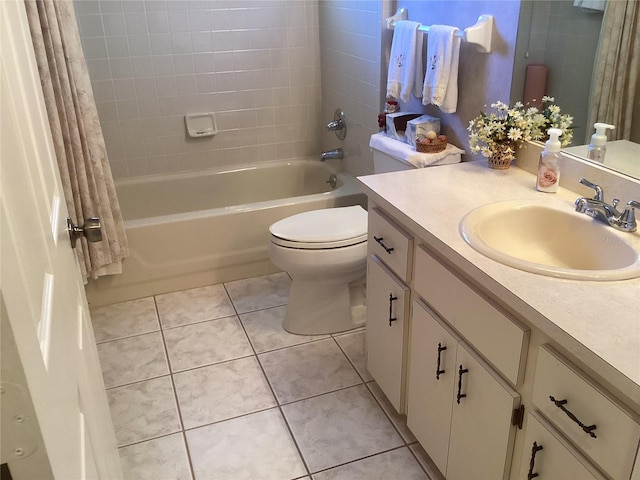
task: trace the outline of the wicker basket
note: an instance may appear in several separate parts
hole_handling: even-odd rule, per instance
[[[496,151],[492,152],[488,160],[489,167],[495,169],[509,169],[514,158],[515,146],[512,144],[505,144],[500,146],[501,148]]]
[[[416,143],[416,151],[422,153],[438,153],[443,151],[446,149],[448,142],[444,141],[437,144],[423,144],[419,142]]]

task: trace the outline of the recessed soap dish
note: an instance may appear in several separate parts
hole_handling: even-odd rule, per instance
[[[200,113],[196,114],[189,114],[185,115],[185,123],[188,135],[193,138],[212,136],[217,133],[217,128],[214,113]]]

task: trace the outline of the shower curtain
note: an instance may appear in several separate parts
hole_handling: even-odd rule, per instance
[[[613,124],[617,128],[612,132],[615,139],[630,139],[633,109],[640,68],[640,3],[636,0],[609,0],[607,4],[603,20],[591,91],[591,103],[589,115],[588,127],[597,122]],[[587,128],[587,144],[592,132]]]
[[[76,223],[83,223],[84,219],[91,217],[99,217],[102,225],[102,241],[94,243],[78,242],[76,250],[83,276],[93,278],[122,271],[122,261],[128,254],[128,243],[112,176],[82,47],[72,0],[25,0],[26,8],[58,164],[69,214]]]

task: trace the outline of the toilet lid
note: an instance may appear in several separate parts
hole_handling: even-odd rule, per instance
[[[366,240],[367,232],[367,212],[360,205],[355,206],[331,208],[309,211],[294,215],[272,224],[269,228],[270,232],[273,236],[290,242],[313,243],[355,243]],[[351,242],[344,242],[347,240],[354,240]]]

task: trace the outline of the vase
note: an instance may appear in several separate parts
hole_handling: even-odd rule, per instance
[[[497,169],[510,169],[511,163],[515,157],[515,145],[512,143],[504,143],[498,145],[491,153],[488,159],[488,163],[490,168]]]

